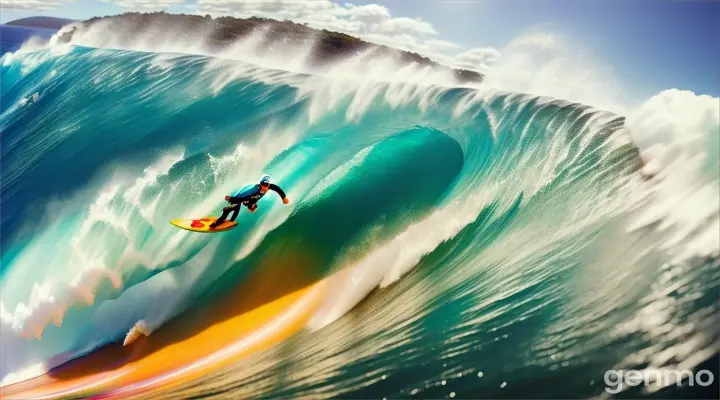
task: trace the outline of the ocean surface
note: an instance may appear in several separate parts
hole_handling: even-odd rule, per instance
[[[58,31],[50,29],[31,28],[18,26],[12,26],[0,24],[0,55],[10,52],[15,51],[20,48],[22,44],[26,42],[34,36],[46,40],[48,39]]]
[[[2,391],[24,399],[41,392],[51,397],[106,395],[166,398],[554,398],[718,398],[720,262],[718,258],[717,152],[714,119],[699,135],[701,154],[676,153],[669,168],[646,173],[651,161],[635,143],[624,116],[561,99],[457,85],[441,74],[364,55],[323,74],[291,67],[303,58],[298,49],[271,56],[244,43],[236,56],[169,52],[146,43],[134,47],[89,35],[70,45],[37,45],[17,50],[34,33],[48,39],[52,32],[2,26],[1,183]],[[270,192],[254,214],[242,209],[238,228],[221,234],[200,234],[178,230],[168,220],[219,214],[224,196],[268,173],[288,193],[288,206]],[[709,385],[626,386],[611,396],[607,390],[607,371],[629,369],[648,371],[665,368],[712,372],[716,380]],[[140,331],[148,335],[124,347],[123,341]]]

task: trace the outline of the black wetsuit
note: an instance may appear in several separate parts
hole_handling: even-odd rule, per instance
[[[218,226],[224,222],[232,210],[233,213],[229,221],[235,221],[242,205],[245,205],[250,211],[254,211],[257,207],[256,203],[270,190],[274,191],[283,199],[287,198],[285,192],[278,186],[271,183],[268,190],[264,193],[260,192],[261,187],[260,184],[255,184],[244,188],[235,195],[230,197],[228,201],[231,205],[223,208],[223,214],[210,226],[213,227]]]

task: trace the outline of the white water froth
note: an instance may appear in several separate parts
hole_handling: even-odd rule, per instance
[[[0,387],[24,380],[42,374],[47,370],[41,357],[37,357],[24,349],[23,342],[25,339],[14,329],[14,316],[7,311],[1,301],[0,304],[0,341],[3,347],[0,359]],[[18,366],[24,366],[19,369]]]
[[[73,307],[95,305],[98,287],[108,282],[114,290],[122,290],[123,276],[127,268],[132,268],[139,258],[148,269],[163,262],[157,258],[153,264],[149,255],[143,255],[133,237],[133,227],[139,222],[132,219],[135,214],[151,218],[154,211],[142,205],[140,197],[145,189],[156,184],[159,176],[166,175],[172,166],[183,160],[183,151],[167,154],[156,163],[148,168],[123,192],[121,182],[112,182],[99,191],[95,199],[85,212],[76,217],[66,214],[56,215],[47,230],[28,245],[13,263],[12,267],[2,279],[2,325],[3,337],[13,337],[40,340],[47,325],[51,323],[60,327],[68,310]],[[9,366],[27,365],[32,357],[28,354],[23,354],[22,340],[10,339],[18,342],[17,352],[3,359],[3,376],[10,371]],[[109,254],[111,247],[108,243],[124,249],[121,254]],[[149,207],[157,207],[157,201],[152,201]],[[153,221],[143,219],[144,223],[153,225]],[[15,304],[11,309],[6,304]]]
[[[208,44],[208,37],[188,36],[186,32],[149,26],[143,31],[129,33],[120,21],[106,20],[88,26],[69,25],[55,35],[44,49],[36,46],[30,50],[21,52],[24,61],[36,66],[48,57],[48,50],[57,52],[61,47],[66,54],[72,46],[84,46],[99,49],[130,50],[155,54],[149,62],[152,68],[165,72],[172,68],[177,57],[187,55],[208,57],[203,72],[212,79],[211,88],[216,95],[230,84],[237,81],[262,82],[272,87],[288,85],[297,89],[297,100],[309,99],[308,120],[313,124],[347,100],[350,105],[345,113],[347,122],[358,122],[375,100],[381,98],[392,108],[417,103],[420,110],[424,113],[445,90],[460,87],[480,89],[480,83],[459,84],[451,70],[405,62],[399,55],[386,54],[379,56],[377,49],[370,49],[320,67],[310,65],[318,38],[309,38],[300,44],[274,40],[269,46],[267,28],[260,28],[220,50],[212,49]],[[75,27],[70,44],[57,45],[59,37]],[[15,57],[11,54],[6,57],[6,62],[12,61]],[[38,54],[30,58],[29,53]],[[103,51],[95,51],[99,56]]]
[[[659,230],[667,233],[666,240],[660,246],[678,262],[695,257],[717,257],[720,252],[720,167],[720,111],[718,98],[677,89],[665,90],[639,104],[634,104],[622,93],[629,90],[612,73],[608,63],[591,54],[580,44],[550,32],[535,32],[513,39],[489,70],[483,83],[487,90],[468,95],[456,108],[456,113],[465,112],[472,104],[490,96],[494,90],[506,90],[578,102],[626,116],[627,138],[616,138],[612,145],[618,145],[630,140],[638,148],[645,163],[643,174],[653,177],[647,187],[648,200],[643,211],[628,229],[632,231],[655,224]]]
[[[718,161],[720,154],[720,110],[718,106],[720,99],[709,96],[698,96],[691,92],[672,89],[658,94],[633,111],[628,119],[628,125],[637,143],[647,160],[645,174],[652,176],[648,204],[629,229],[633,230],[652,225],[658,230],[666,233],[666,241],[659,246],[672,255],[676,263],[695,257],[720,257],[720,171]]]
[[[588,105],[623,115],[629,104],[623,93],[625,87],[613,77],[607,62],[590,53],[587,47],[572,41],[568,38],[549,32],[538,31],[520,36],[512,40],[502,51],[502,55],[488,70],[484,84],[492,88],[506,91],[526,93],[541,96],[547,96]]]
[[[3,54],[2,59],[3,66],[9,66],[15,62],[19,62],[21,66],[21,74],[25,76],[41,65],[52,60],[63,56],[71,52],[72,46],[68,45],[53,45],[51,46],[42,47],[30,46],[29,48],[24,46],[14,52],[10,52]]]
[[[147,324],[144,320],[139,320],[128,332],[123,342],[123,346],[127,346],[133,343],[143,336],[149,336],[151,333],[151,331]]]

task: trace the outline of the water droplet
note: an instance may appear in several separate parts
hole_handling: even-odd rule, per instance
[[[507,386],[507,382],[503,382],[500,386],[502,388],[506,387]]]
[[[383,375],[382,375],[381,379],[385,380],[387,376],[385,374]]]
[[[418,389],[413,389],[411,392],[412,395],[416,394],[418,391]]]
[[[450,394],[450,398],[454,398],[455,396],[455,392],[451,392]]]
[[[482,371],[477,373],[478,377],[482,377],[484,375]]]
[[[458,377],[462,377],[462,373],[458,373],[457,377],[458,375]]]
[[[441,385],[444,385],[442,386],[446,385],[446,381],[444,379],[442,382],[441,380]]]

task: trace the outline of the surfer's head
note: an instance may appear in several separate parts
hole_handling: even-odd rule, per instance
[[[260,184],[261,192],[265,192],[269,189],[271,177],[269,175],[264,175],[260,181]]]

